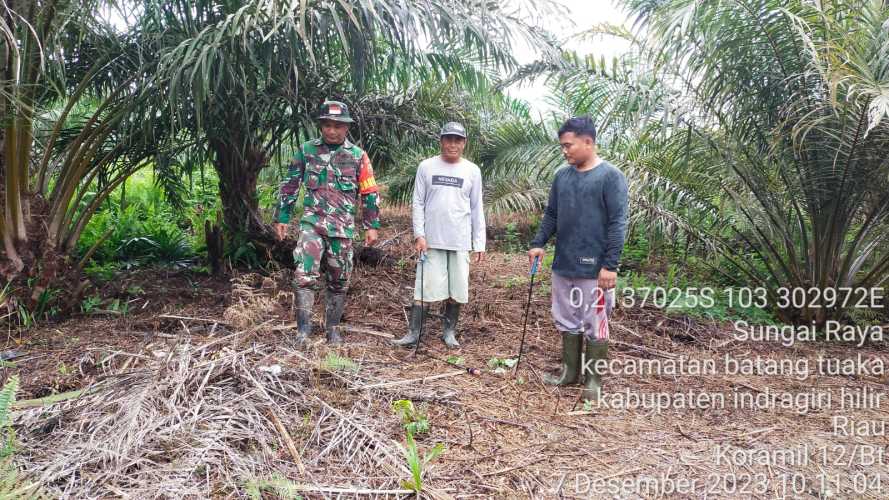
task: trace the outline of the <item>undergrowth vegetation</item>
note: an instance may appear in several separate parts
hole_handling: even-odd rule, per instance
[[[103,266],[114,265],[125,268],[152,263],[188,264],[205,249],[204,220],[215,220],[219,202],[213,184],[213,179],[202,179],[177,202],[180,206],[176,207],[169,203],[163,187],[158,184],[150,171],[143,171],[130,179],[125,186],[117,191],[89,222],[78,244],[78,250],[81,256],[92,250],[91,259],[87,270],[104,277]]]

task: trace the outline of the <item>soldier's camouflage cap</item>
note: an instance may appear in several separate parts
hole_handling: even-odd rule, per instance
[[[345,103],[338,101],[325,101],[322,105],[319,114],[318,120],[322,120],[326,119],[346,123],[354,123],[354,120],[351,118],[348,107]]]
[[[447,135],[452,135],[461,137],[466,139],[466,131],[463,125],[457,122],[447,122],[442,128],[440,133],[440,137],[443,137]]]

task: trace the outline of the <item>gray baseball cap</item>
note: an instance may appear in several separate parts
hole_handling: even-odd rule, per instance
[[[442,128],[440,133],[440,137],[448,135],[453,135],[461,137],[466,139],[466,131],[463,125],[457,122],[447,122]]]

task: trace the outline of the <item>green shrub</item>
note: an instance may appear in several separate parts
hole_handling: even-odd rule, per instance
[[[123,258],[138,259],[161,262],[178,262],[194,256],[194,252],[189,242],[185,232],[163,216],[149,218],[142,223],[138,236],[125,240],[119,248],[118,255]]]
[[[190,236],[179,224],[177,217],[168,207],[159,204],[148,194],[146,202],[135,197],[123,210],[116,205],[96,214],[85,229],[78,244],[79,253],[83,255],[98,242],[110,231],[106,239],[100,243],[88,267],[98,272],[103,264],[122,261],[143,262],[179,262],[193,257],[195,253]]]

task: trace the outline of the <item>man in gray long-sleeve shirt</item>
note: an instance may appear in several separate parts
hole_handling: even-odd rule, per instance
[[[628,190],[625,174],[597,155],[595,126],[588,117],[569,119],[558,132],[563,154],[570,166],[558,170],[552,185],[545,214],[528,253],[530,259],[543,258],[545,244],[555,233],[557,237],[552,279],[552,312],[555,323],[562,336],[562,363],[560,373],[546,376],[545,382],[555,385],[574,384],[585,374],[583,399],[597,400],[601,392],[601,377],[594,368],[597,361],[606,359],[609,333],[607,315],[613,295],[605,292],[615,287],[619,261],[626,233],[628,214]],[[586,350],[581,348],[586,336]]]
[[[486,230],[483,206],[481,173],[477,165],[461,157],[466,145],[466,131],[460,123],[450,122],[442,128],[440,136],[441,154],[423,161],[417,170],[412,201],[413,226],[416,250],[424,258],[418,263],[413,304],[410,317],[409,331],[403,338],[393,341],[397,345],[413,345],[418,341],[420,329],[429,303],[447,300],[443,317],[444,329],[442,339],[449,348],[460,347],[455,335],[461,305],[468,301],[470,251],[475,251],[477,263],[482,260],[485,252]]]

